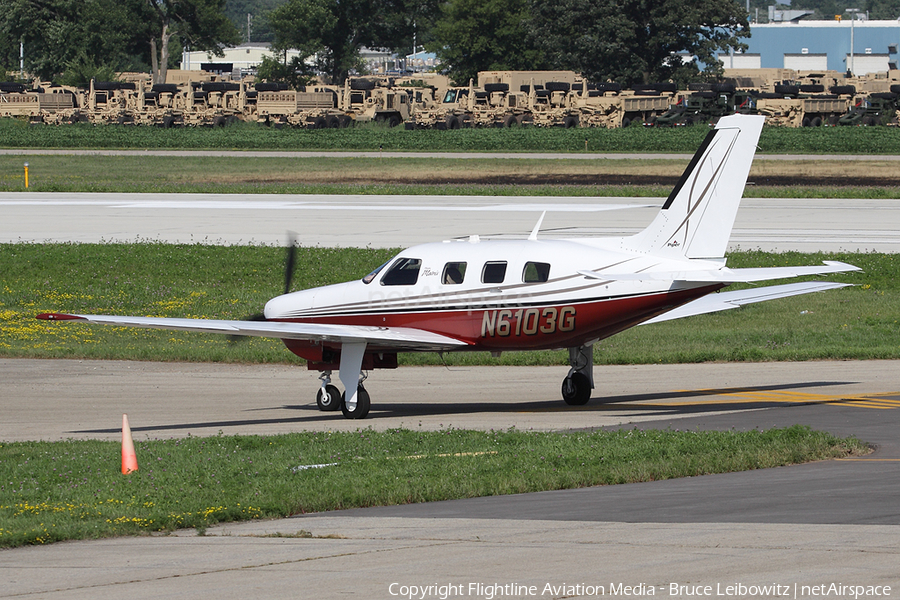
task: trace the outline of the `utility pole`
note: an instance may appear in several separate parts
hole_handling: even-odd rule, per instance
[[[850,70],[851,74],[855,75],[854,41],[854,28],[856,17],[856,15],[859,11],[859,9],[852,8],[848,8],[844,11],[851,14],[851,27],[850,50]]]
[[[247,44],[249,45],[251,42],[251,15],[249,12],[247,15]]]

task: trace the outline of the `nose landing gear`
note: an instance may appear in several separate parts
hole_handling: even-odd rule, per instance
[[[564,402],[569,405],[578,406],[586,404],[590,400],[593,387],[593,344],[579,347],[569,348],[569,359],[571,367],[569,373],[562,382],[561,391]]]

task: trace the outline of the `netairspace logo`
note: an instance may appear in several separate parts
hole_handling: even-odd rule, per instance
[[[724,598],[751,598],[755,597],[776,598],[827,598],[859,600],[863,598],[883,598],[892,596],[892,586],[874,585],[846,585],[842,583],[825,583],[813,585],[767,583],[762,585],[737,583],[706,585],[688,585],[676,583],[657,585],[642,583],[630,585],[620,583],[600,584],[546,584],[542,586],[513,583],[477,583],[414,585],[391,583],[388,590],[390,596],[412,600],[445,600],[462,597],[489,600],[504,598],[547,597],[554,598],[575,596],[580,597],[618,596],[632,597],[657,595],[670,598],[713,597]]]

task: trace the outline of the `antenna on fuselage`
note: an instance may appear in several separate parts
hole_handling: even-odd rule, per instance
[[[539,219],[528,238],[528,240],[537,240],[538,233],[540,229],[543,220],[546,214],[546,211],[543,211]]]

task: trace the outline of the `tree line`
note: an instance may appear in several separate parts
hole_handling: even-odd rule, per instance
[[[480,70],[573,70],[595,81],[616,81],[626,85],[671,80],[681,83],[718,75],[717,53],[746,49],[745,39],[749,36],[748,7],[752,13],[767,0],[581,0],[0,0],[0,65],[11,79],[18,71],[20,48],[24,48],[25,70],[43,79],[71,85],[81,85],[92,77],[111,79],[116,71],[134,70],[153,73],[155,82],[165,81],[166,70],[177,66],[184,48],[221,54],[221,48],[249,41],[270,41],[277,57],[285,50],[297,50],[302,58],[288,64],[271,59],[262,70],[271,78],[298,83],[315,74],[339,83],[350,73],[361,71],[360,49],[364,47],[408,54],[415,48],[434,52],[451,78],[463,85]],[[825,14],[842,14],[845,7],[836,0],[793,0],[791,8],[803,7]],[[859,8],[874,12],[873,18],[900,14],[900,0],[864,0]]]

